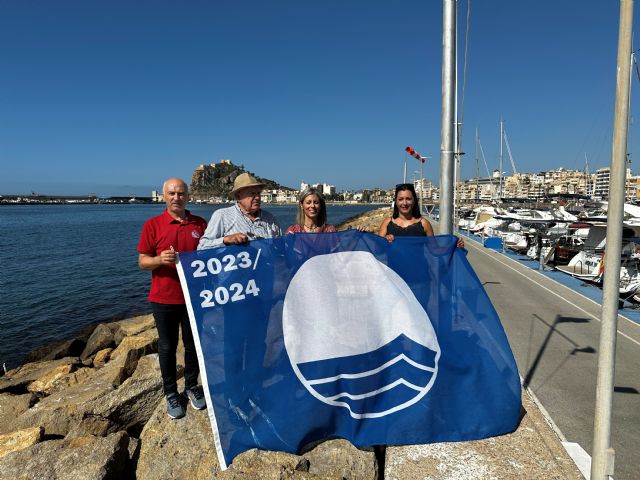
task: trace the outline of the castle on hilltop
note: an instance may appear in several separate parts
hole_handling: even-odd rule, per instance
[[[195,168],[191,178],[190,195],[193,201],[222,203],[231,199],[230,193],[232,189],[235,178],[242,173],[249,173],[265,184],[265,190],[276,190],[291,191],[291,188],[282,186],[272,180],[260,177],[251,172],[247,171],[242,165],[235,165],[230,159],[222,159],[218,163],[202,164]]]

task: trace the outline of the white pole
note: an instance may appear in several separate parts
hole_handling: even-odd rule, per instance
[[[630,61],[633,14],[633,0],[621,0],[617,64],[615,108],[609,193],[609,206],[607,214],[606,255],[604,276],[601,330],[599,349],[591,475],[591,480],[604,480],[614,472],[614,451],[611,445],[611,419],[614,381],[620,271],[625,188],[627,135],[628,131]]]
[[[407,184],[407,163],[406,154],[404,157],[404,166],[403,183]]]

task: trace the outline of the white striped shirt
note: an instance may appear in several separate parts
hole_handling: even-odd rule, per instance
[[[253,221],[243,214],[238,205],[236,204],[230,207],[224,208],[214,211],[204,234],[200,239],[197,249],[200,250],[225,246],[222,239],[227,235],[238,233],[244,233],[248,235],[250,239],[265,238],[273,238],[281,235],[281,230],[277,221],[273,215],[264,210],[260,210],[260,216]]]

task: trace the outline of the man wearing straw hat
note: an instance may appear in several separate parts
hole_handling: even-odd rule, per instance
[[[245,244],[253,239],[277,237],[281,235],[281,228],[273,215],[261,209],[261,194],[265,184],[259,181],[248,173],[242,173],[236,177],[231,193],[236,201],[235,205],[214,211],[204,235],[199,239],[198,250],[225,246],[235,244]]]

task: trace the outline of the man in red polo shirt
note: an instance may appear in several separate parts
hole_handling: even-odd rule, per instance
[[[185,416],[183,401],[186,395],[194,409],[203,409],[206,405],[202,389],[198,384],[199,367],[192,333],[190,327],[187,310],[176,267],[176,253],[196,250],[200,238],[203,234],[207,225],[203,218],[193,215],[185,208],[188,201],[188,188],[185,182],[178,178],[170,178],[163,184],[163,192],[166,208],[163,213],[146,221],[143,227],[138,248],[139,255],[138,264],[141,269],[153,271],[149,299],[159,336],[158,352],[164,392],[167,400],[167,413],[173,419]],[[179,336],[179,329],[181,329],[185,353],[185,390],[183,396],[179,395],[177,388],[176,353]]]

